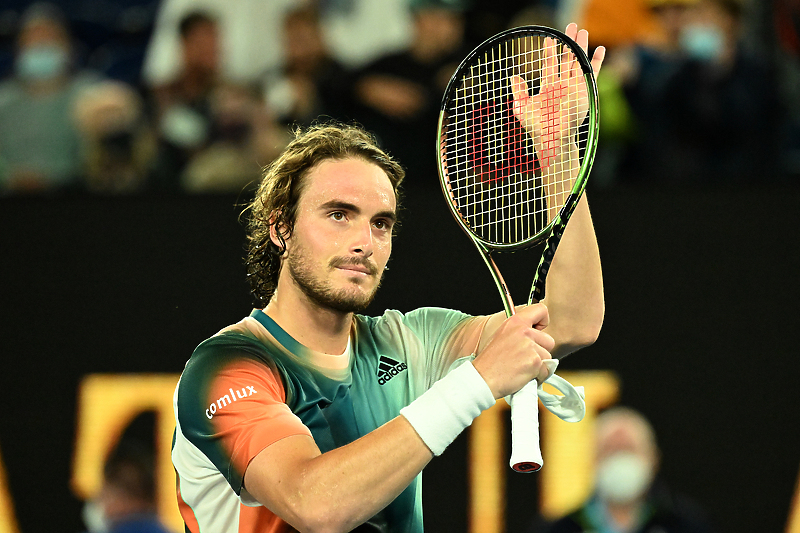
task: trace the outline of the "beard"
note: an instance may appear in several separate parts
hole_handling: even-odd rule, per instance
[[[366,259],[346,257],[335,257],[328,264],[329,269],[347,265],[358,265],[368,268],[371,276],[378,276],[377,282],[372,290],[366,293],[346,288],[335,288],[330,280],[316,274],[302,249],[296,249],[294,254],[287,258],[288,273],[294,282],[311,302],[320,307],[346,313],[359,313],[364,311],[373,300],[382,280],[382,273],[379,277],[378,268]],[[367,282],[368,278],[359,281]]]

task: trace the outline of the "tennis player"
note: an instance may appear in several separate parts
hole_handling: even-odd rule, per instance
[[[471,316],[452,310],[425,307],[405,314],[390,310],[378,317],[361,316],[377,290],[390,254],[403,170],[366,132],[352,126],[326,125],[303,130],[268,169],[249,209],[248,275],[258,306],[250,315],[199,345],[185,367],[175,394],[176,430],[172,455],[177,474],[178,501],[188,532],[350,531],[422,532],[421,471],[481,412],[534,379],[545,379],[549,373],[541,361],[562,356],[595,342],[604,314],[600,257],[585,196],[569,223],[547,279],[547,302],[520,308],[516,315]]]

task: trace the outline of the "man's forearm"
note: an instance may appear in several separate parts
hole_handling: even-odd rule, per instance
[[[401,415],[381,427],[348,445],[321,454],[311,439],[304,436],[290,437],[274,443],[253,459],[246,472],[245,483],[247,490],[259,501],[298,530],[324,533],[350,530],[372,517],[397,497],[434,456],[407,420]],[[315,449],[316,457],[309,457]]]
[[[561,357],[591,343],[596,339],[602,325],[604,313],[604,303],[602,273],[598,246],[586,196],[585,194],[579,202],[568,224],[558,247],[546,280],[545,302],[549,309],[551,322],[548,331],[557,341],[553,357]]]

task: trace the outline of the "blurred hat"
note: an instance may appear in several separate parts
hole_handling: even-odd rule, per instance
[[[424,9],[448,9],[456,11],[464,11],[470,7],[471,1],[469,0],[409,0],[409,5],[412,11]]]
[[[688,7],[698,3],[699,0],[648,0],[648,4],[651,8],[655,8],[675,6],[683,6]]]
[[[30,5],[22,14],[20,27],[24,29],[43,22],[56,24],[67,27],[67,19],[61,8],[57,4],[46,2],[38,2]]]

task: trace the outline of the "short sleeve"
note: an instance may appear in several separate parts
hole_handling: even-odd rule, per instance
[[[178,421],[186,438],[211,460],[238,495],[241,490],[244,473],[250,461],[265,448],[277,441],[292,435],[311,435],[310,431],[285,403],[286,396],[282,380],[276,369],[259,360],[246,356],[228,356],[188,366],[182,376],[178,391]]]

